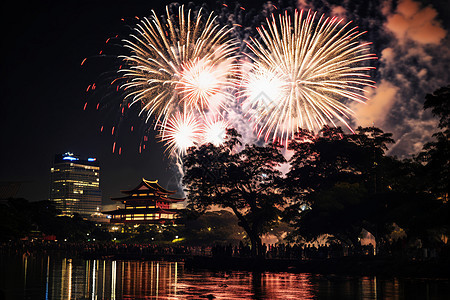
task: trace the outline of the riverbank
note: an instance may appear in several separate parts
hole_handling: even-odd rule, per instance
[[[186,254],[156,254],[138,255],[131,253],[106,256],[87,254],[83,255],[84,259],[130,260],[161,261],[183,261],[186,267],[192,269],[203,269],[217,271],[242,271],[308,273],[317,274],[332,274],[347,275],[370,276],[390,276],[413,277],[438,278],[450,278],[450,261],[445,259],[415,260],[409,260],[400,258],[371,256],[300,260],[296,259],[259,259],[236,257],[195,256]]]
[[[323,258],[308,258],[304,259],[292,258],[275,258],[255,259],[248,257],[229,256],[226,252],[219,255],[214,255],[208,249],[191,247],[142,247],[138,245],[108,245],[88,244],[81,246],[77,244],[72,245],[66,244],[50,244],[48,245],[24,245],[13,247],[11,245],[0,247],[0,255],[9,255],[13,253],[26,256],[32,256],[40,254],[68,258],[81,258],[87,260],[132,261],[163,261],[184,262],[186,268],[220,271],[238,271],[279,272],[325,274],[353,275],[364,276],[394,276],[424,278],[450,278],[450,260],[446,257],[423,259],[414,259],[401,257],[377,256],[370,255]]]
[[[327,259],[303,260],[275,259],[271,259],[257,260],[259,259],[224,257],[220,258],[206,257],[190,257],[185,260],[185,266],[188,268],[196,268],[214,270],[235,270],[258,271],[301,273],[350,275],[375,276],[390,276],[413,277],[444,278],[450,278],[450,262],[442,260],[411,261],[393,258],[367,257],[347,257]]]

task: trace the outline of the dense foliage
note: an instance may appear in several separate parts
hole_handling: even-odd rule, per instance
[[[397,238],[394,233],[402,232],[406,243],[412,244],[418,241],[425,246],[436,246],[444,243],[449,234],[449,222],[450,218],[448,198],[449,188],[450,151],[449,140],[449,120],[450,86],[440,89],[431,95],[427,95],[424,107],[431,110],[434,115],[439,118],[439,131],[433,135],[434,140],[424,145],[423,151],[411,159],[402,159],[385,155],[389,145],[393,143],[392,135],[375,127],[357,128],[355,133],[346,134],[339,128],[324,127],[318,134],[300,129],[287,148],[293,154],[289,161],[289,171],[283,175],[278,167],[285,162],[278,144],[269,144],[264,146],[248,145],[242,146],[237,133],[233,130],[228,131],[228,141],[222,146],[207,145],[191,149],[184,160],[186,170],[184,181],[191,210],[202,212],[214,205],[232,209],[250,238],[255,256],[261,244],[261,235],[271,226],[278,224],[281,217],[294,228],[290,235],[290,240],[311,241],[325,235],[331,236],[341,243],[352,246],[359,245],[361,232],[365,230],[373,235],[380,249]]]
[[[85,220],[76,213],[73,217],[65,216],[58,216],[59,212],[54,206],[52,202],[46,200],[44,201],[30,202],[24,199],[10,199],[0,203],[0,241],[7,241],[13,239],[25,238],[29,239],[36,238],[41,239],[47,236],[54,236],[57,240],[78,241],[84,241],[96,239],[97,241],[108,240],[112,239],[109,234],[94,223]]]
[[[188,208],[202,212],[214,206],[231,209],[239,220],[239,224],[246,232],[252,246],[252,254],[256,256],[262,253],[261,235],[279,219],[282,209],[285,204],[285,199],[282,195],[280,164],[285,163],[285,159],[281,153],[279,144],[270,144],[265,146],[249,145],[242,146],[239,134],[234,130],[228,130],[226,142],[222,145],[216,146],[210,144],[190,149],[184,160],[185,174],[183,180],[189,202]]]

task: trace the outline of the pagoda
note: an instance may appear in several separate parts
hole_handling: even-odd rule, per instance
[[[150,181],[143,178],[141,183],[135,188],[131,190],[121,191],[125,196],[117,198],[111,198],[111,200],[122,202],[125,206],[125,208],[104,212],[102,214],[111,215],[110,223],[152,224],[175,224],[178,218],[178,214],[184,208],[182,203],[186,198],[176,198],[172,196],[177,192],[167,190],[158,184],[158,180]]]

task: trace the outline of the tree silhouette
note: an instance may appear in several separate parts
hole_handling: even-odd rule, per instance
[[[233,129],[229,129],[227,133],[227,139],[223,145],[215,146],[211,144],[189,149],[187,154],[183,160],[185,171],[183,182],[186,189],[188,201],[188,208],[202,212],[214,205],[224,208],[231,209],[236,216],[251,242],[252,250],[252,256],[260,256],[262,252],[261,236],[271,224],[278,222],[281,211],[285,203],[281,188],[281,173],[278,168],[285,160],[280,151],[281,146],[277,144],[269,144],[264,146],[250,145],[241,146],[240,135]]]
[[[300,131],[288,147],[295,152],[290,161],[291,166],[286,178],[286,195],[294,199],[294,203],[287,211],[286,216],[292,223],[296,229],[294,234],[309,239],[313,239],[323,234],[331,234],[347,244],[356,244],[362,227],[376,235],[381,231],[377,216],[382,209],[381,201],[376,201],[375,195],[387,189],[386,183],[383,179],[383,166],[384,156],[388,144],[393,142],[391,134],[385,133],[376,127],[358,128],[355,134],[344,134],[340,128],[333,128],[325,127],[316,135],[306,131]]]
[[[437,90],[431,94],[427,94],[423,109],[431,109],[432,114],[439,119],[438,128],[441,130],[433,134],[433,140],[425,144],[422,150],[417,157],[417,161],[423,164],[423,173],[419,175],[422,182],[424,183],[422,191],[427,193],[431,205],[422,201],[420,204],[421,208],[426,207],[431,211],[427,212],[427,218],[423,218],[424,212],[418,213],[417,222],[411,225],[419,237],[430,239],[439,237],[443,234],[449,235],[450,227],[450,206],[449,202],[450,184],[450,85]]]
[[[57,216],[61,212],[55,208],[54,203],[47,200],[30,202],[25,199],[16,199],[12,198],[0,204],[0,240],[12,240],[26,237],[33,233],[39,233],[45,235],[55,235],[59,240],[80,241],[86,240],[86,234],[89,233],[91,237],[97,240],[110,240],[110,234],[101,230],[92,222],[83,219],[80,215],[76,214],[72,217],[66,216]]]
[[[194,219],[185,219],[185,226],[180,226],[181,230],[180,235],[186,238],[186,244],[193,245],[205,245],[220,244],[224,245],[229,243],[236,244],[242,240],[242,229],[238,224],[238,220],[232,212],[225,210],[218,211],[209,211]]]
[[[433,115],[439,118],[439,122],[438,127],[442,130],[433,134],[434,140],[425,144],[422,151],[418,156],[418,160],[425,165],[427,175],[425,179],[428,179],[429,191],[435,193],[444,202],[448,202],[448,198],[450,191],[450,119],[450,85],[439,89],[432,94],[427,94],[425,103],[424,104],[424,109],[431,109]]]

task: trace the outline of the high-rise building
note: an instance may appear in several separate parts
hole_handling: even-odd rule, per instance
[[[50,200],[54,202],[57,208],[61,211],[63,215],[72,215],[76,212],[84,217],[89,217],[94,214],[100,212],[101,206],[100,173],[99,163],[96,158],[89,158],[83,159],[69,152],[55,155],[53,165],[51,169]]]

